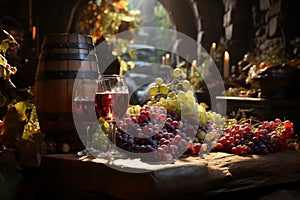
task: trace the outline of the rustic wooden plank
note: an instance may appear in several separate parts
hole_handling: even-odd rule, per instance
[[[254,189],[258,191],[261,188],[300,181],[300,151],[284,151],[266,155],[260,155],[240,156],[226,153],[216,152],[212,152],[203,158],[193,157],[188,157],[177,160],[174,164],[160,165],[149,165],[141,162],[140,167],[149,166],[150,171],[143,173],[133,173],[117,170],[99,162],[99,159],[91,159],[81,160],[73,154],[63,155],[50,155],[44,156],[40,167],[42,184],[47,188],[56,188],[50,191],[57,191],[57,188],[61,188],[59,195],[63,195],[62,190],[74,193],[79,192],[83,193],[87,192],[101,196],[119,199],[154,199],[170,198],[193,199],[196,197],[203,197],[212,198],[221,194],[235,193]],[[133,168],[129,164],[127,167]],[[138,163],[135,167],[139,168]]]

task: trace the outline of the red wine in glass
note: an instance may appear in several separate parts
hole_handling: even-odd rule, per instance
[[[75,116],[79,123],[80,122],[88,124],[95,121],[95,104],[94,100],[86,99],[75,99],[73,102],[73,107]]]
[[[82,151],[78,152],[78,155],[87,155],[85,156],[91,155],[91,151],[93,150],[92,145],[93,132],[93,128],[97,122],[94,99],[87,99],[75,98],[73,101],[73,116],[75,121],[76,119],[76,128],[78,129],[79,133],[85,133],[85,136],[81,136],[83,137],[81,138],[85,140],[86,149]]]
[[[97,90],[95,97],[95,108],[97,112],[97,117],[100,117],[107,121],[110,125],[110,131],[109,136],[112,143],[109,148],[109,157],[113,158],[120,157],[124,157],[126,156],[116,149],[116,130],[117,126],[116,125],[117,121],[121,119],[126,112],[128,107],[129,101],[129,93],[126,81],[124,77],[119,75],[103,75],[98,77]]]
[[[100,93],[96,93],[95,98],[95,106],[98,116],[99,118],[99,116],[103,117],[106,121],[110,122],[114,122],[117,121],[123,117],[127,110],[129,101],[128,93],[124,92],[102,92]]]

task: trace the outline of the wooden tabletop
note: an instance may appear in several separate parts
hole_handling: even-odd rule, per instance
[[[226,153],[216,152],[212,152],[204,156],[204,158],[194,157],[189,157],[181,158],[170,164],[147,164],[137,160],[130,160],[122,159],[114,161],[113,165],[108,165],[105,160],[79,157],[73,154],[63,154],[47,155],[42,158],[40,169],[40,174],[41,184],[50,191],[55,199],[57,194],[64,199],[78,197],[82,194],[93,194],[93,199],[104,199],[128,199],[160,199],[167,198],[194,199],[199,197],[212,198],[222,195],[229,194],[235,194],[253,189],[257,191],[261,188],[270,187],[292,183],[300,181],[300,151],[284,151],[266,155],[260,155],[240,156]]]

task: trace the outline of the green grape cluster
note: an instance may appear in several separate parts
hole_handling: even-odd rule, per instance
[[[151,87],[149,91],[151,97],[147,104],[150,105],[158,104],[166,108],[169,113],[175,113],[180,116],[181,119],[190,119],[192,118],[198,120],[198,125],[202,127],[206,127],[199,131],[196,136],[197,138],[196,142],[200,141],[212,144],[211,141],[215,141],[221,135],[214,130],[221,130],[224,124],[225,119],[221,114],[211,111],[207,111],[207,105],[204,103],[199,103],[195,96],[193,88],[190,82],[184,78],[181,70],[177,68],[173,70],[173,75],[174,79],[168,84],[164,82],[162,78],[157,78],[154,83]],[[215,129],[208,129],[207,127],[214,125]],[[206,146],[202,144],[203,148]]]
[[[168,86],[165,84],[162,78],[157,78],[155,81],[155,85],[152,85],[149,90],[150,95],[153,95],[154,96],[160,93],[161,94],[168,94],[169,90]]]
[[[183,78],[183,72],[178,68],[173,69],[173,75],[174,79],[169,83],[165,83],[163,79],[159,77],[155,80],[154,84],[150,87],[149,92],[151,96],[150,101],[148,101],[148,105],[159,103],[162,107],[163,106],[168,110],[174,111],[181,114],[181,115],[185,115],[190,117],[194,117],[198,119],[200,124],[204,126],[211,121],[215,123],[219,126],[222,126],[224,122],[224,118],[219,114],[211,111],[207,111],[205,103],[198,103],[197,99],[195,96],[193,88],[190,82]]]
[[[182,75],[180,70],[176,68],[175,70],[174,68],[173,75],[174,79],[170,83],[166,84],[162,78],[157,78],[154,83],[149,89],[149,93],[152,97],[149,103],[150,105],[154,102],[158,102],[167,109],[172,110],[183,110],[185,106],[186,107],[191,109],[195,108],[196,109],[197,104],[193,89],[192,88],[189,81],[187,80],[182,79]]]
[[[106,125],[100,123],[98,127],[94,133],[92,137],[92,148],[95,149],[100,150],[102,152],[106,152],[108,150],[110,143],[110,141],[107,132],[106,133],[107,128],[103,127]]]

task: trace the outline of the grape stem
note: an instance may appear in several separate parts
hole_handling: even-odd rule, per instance
[[[256,119],[252,118],[243,118],[239,120],[238,123],[239,124],[243,124],[247,122],[249,122],[253,127],[254,125],[254,127],[258,125],[262,125],[264,123]],[[252,124],[252,122],[258,122],[256,124]]]

